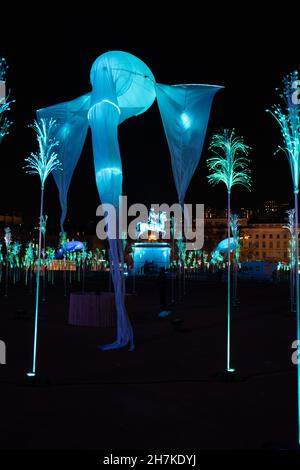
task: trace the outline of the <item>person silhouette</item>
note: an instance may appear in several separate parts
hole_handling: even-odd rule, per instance
[[[164,267],[161,267],[159,273],[157,281],[159,286],[159,290],[160,308],[159,317],[165,317],[171,314],[171,311],[167,310],[167,301],[166,297],[167,291],[167,279],[166,272]]]

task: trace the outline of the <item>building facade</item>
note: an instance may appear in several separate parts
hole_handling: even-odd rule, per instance
[[[266,222],[258,223],[250,223],[246,217],[239,220],[240,244],[241,248],[240,257],[240,261],[268,261],[277,262],[279,261],[289,263],[289,253],[290,235],[288,230],[283,228],[283,224],[279,223],[270,223]],[[217,246],[219,242],[227,237],[227,218],[205,218],[204,233],[204,251],[211,252]]]
[[[279,261],[287,263],[289,262],[289,253],[290,235],[288,230],[283,228],[283,225],[279,223],[255,223],[240,227],[241,256],[241,261],[254,261],[258,260],[263,261],[273,261],[277,262]]]

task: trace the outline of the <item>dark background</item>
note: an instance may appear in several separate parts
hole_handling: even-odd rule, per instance
[[[122,50],[134,54],[149,66],[158,82],[167,84],[188,83],[206,83],[226,86],[215,97],[201,159],[187,193],[186,202],[197,202],[222,208],[226,202],[225,186],[210,187],[207,182],[206,158],[210,155],[207,149],[212,134],[222,127],[235,128],[237,133],[244,136],[246,143],[252,147],[253,188],[251,194],[241,187],[234,188],[232,198],[233,208],[258,206],[270,198],[284,203],[292,200],[292,189],[289,167],[284,155],[273,156],[280,139],[280,133],[273,118],[264,111],[279,99],[275,88],[279,86],[284,75],[299,67],[300,55],[297,50],[297,43],[289,36],[280,35],[280,42],[271,18],[268,24],[258,20],[236,23],[234,27],[224,21],[221,29],[214,15],[195,20],[196,12],[190,11],[188,17],[179,15],[175,23],[170,20],[160,21],[153,14],[149,25],[138,19],[120,26],[117,22],[123,16],[119,10],[118,16],[72,14],[68,15],[57,13],[54,20],[46,22],[39,17],[13,20],[7,30],[1,29],[0,56],[6,57],[9,67],[7,82],[16,101],[10,116],[14,122],[9,136],[5,138],[0,149],[1,167],[0,212],[20,211],[29,224],[37,222],[39,197],[39,180],[37,176],[25,174],[22,168],[26,156],[36,149],[35,134],[27,126],[34,118],[36,109],[80,96],[90,90],[89,74],[92,63],[101,54],[109,50]],[[156,202],[177,202],[167,144],[156,102],[147,112],[122,124],[118,130],[124,173],[124,194],[128,195],[129,202],[143,202],[147,205]],[[95,183],[90,133],[70,185],[68,217],[72,226],[82,229],[95,220],[95,211],[99,201]],[[57,191],[51,175],[46,184],[45,213],[49,214],[49,225],[57,231],[60,211]]]

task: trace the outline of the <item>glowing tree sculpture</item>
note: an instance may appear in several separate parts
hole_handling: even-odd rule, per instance
[[[81,254],[82,272],[82,292],[84,292],[85,288],[85,272],[86,268],[87,250],[87,246],[86,242],[84,242]]]
[[[30,285],[30,292],[31,294],[32,278],[32,272],[34,264],[34,254],[33,245],[31,241],[29,241],[27,246],[25,250],[25,253],[23,261],[23,265],[25,268],[25,283],[27,286],[28,280],[28,273],[30,269],[30,281],[29,279]]]
[[[0,85],[3,84],[5,85],[0,87],[1,94],[0,92],[0,144],[5,136],[9,133],[9,129],[12,123],[11,121],[7,119],[6,114],[11,109],[10,107],[14,100],[9,100],[9,98],[5,96],[5,87],[6,75],[8,67],[5,58],[0,58]],[[3,89],[3,94],[2,92]]]
[[[55,121],[51,119],[49,121],[42,119],[39,121],[35,121],[34,124],[29,126],[36,132],[39,149],[39,152],[35,154],[31,152],[31,156],[25,159],[26,163],[27,173],[32,174],[38,174],[40,178],[41,184],[40,210],[39,225],[38,253],[36,275],[36,299],[35,312],[34,333],[33,360],[32,371],[28,373],[28,377],[35,377],[36,373],[37,338],[39,303],[39,288],[40,274],[41,252],[42,237],[43,211],[44,185],[49,174],[60,166],[55,149],[59,142],[53,138],[53,131],[55,127]]]
[[[288,224],[282,227],[290,231],[290,236],[290,302],[291,312],[294,312],[295,292],[295,250],[296,246],[295,231],[295,209],[286,210],[288,218]]]
[[[12,270],[13,274],[13,283],[15,283],[18,278],[20,263],[20,253],[21,245],[18,241],[14,241],[9,252],[9,261],[10,269]]]
[[[250,147],[245,144],[242,137],[236,137],[233,129],[231,132],[225,129],[222,132],[213,136],[209,149],[215,154],[206,161],[211,174],[208,177],[208,182],[214,185],[223,182],[227,188],[227,220],[228,242],[228,262],[227,279],[228,283],[227,300],[227,365],[226,369],[227,373],[231,373],[235,371],[231,366],[230,353],[231,340],[230,336],[231,322],[231,306],[230,283],[230,200],[231,190],[233,186],[239,184],[250,190],[251,177],[250,176],[250,169],[248,168],[249,160],[248,155]]]
[[[266,110],[274,117],[280,128],[282,137],[282,145],[279,145],[275,154],[281,151],[285,154],[288,160],[290,167],[293,184],[295,207],[295,238],[296,242],[295,251],[295,270],[296,274],[295,278],[296,290],[296,306],[297,328],[297,340],[300,341],[300,317],[299,294],[299,267],[298,216],[298,203],[299,181],[300,147],[300,107],[298,100],[294,100],[295,92],[295,83],[298,83],[298,72],[294,71],[283,79],[283,89],[279,96],[282,100],[282,104],[273,106],[270,110]],[[298,382],[298,440],[300,444],[300,366],[299,362],[297,366]]]
[[[67,294],[67,286],[66,267],[66,253],[64,250],[63,254],[64,272],[63,276],[64,280],[64,295],[66,298]],[[62,248],[66,245],[67,241],[67,235],[65,231],[63,229],[59,234],[59,244]]]

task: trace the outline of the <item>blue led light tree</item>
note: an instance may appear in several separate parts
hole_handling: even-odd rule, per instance
[[[32,276],[32,271],[34,263],[34,253],[32,243],[32,241],[29,241],[25,250],[25,252],[23,260],[23,265],[25,269],[25,283],[27,287],[28,281],[28,273],[30,273],[29,276],[30,292],[31,294]]]
[[[231,367],[231,359],[230,355],[231,345],[231,337],[230,333],[231,327],[231,306],[230,283],[230,200],[231,190],[233,186],[239,184],[250,190],[251,181],[248,156],[250,147],[245,144],[242,137],[235,136],[234,130],[230,131],[225,129],[223,131],[213,136],[209,149],[213,152],[213,156],[206,161],[210,172],[208,179],[209,183],[213,185],[223,182],[227,188],[227,220],[228,242],[228,261],[227,280],[228,284],[227,291],[227,361],[226,372],[231,373],[236,371]]]
[[[280,129],[282,137],[282,145],[279,145],[275,153],[276,154],[281,151],[285,154],[288,160],[290,167],[293,184],[295,211],[295,238],[296,242],[295,251],[295,276],[296,298],[297,335],[297,340],[300,341],[300,317],[299,294],[299,242],[298,236],[299,232],[298,225],[298,203],[299,181],[300,147],[300,106],[297,100],[293,99],[295,95],[295,83],[298,83],[298,72],[296,71],[286,76],[283,80],[283,88],[279,95],[283,104],[275,105],[268,111],[275,119]],[[297,366],[298,388],[298,441],[300,445],[300,366],[299,362]]]
[[[64,295],[66,298],[67,294],[67,288],[66,263],[66,253],[67,252],[63,251],[63,260],[64,272],[63,276],[64,280]],[[63,229],[59,234],[59,245],[60,247],[64,247],[66,245],[67,241],[67,234]],[[64,169],[63,170],[64,172]]]
[[[296,246],[295,231],[295,209],[286,210],[288,218],[288,224],[283,226],[283,228],[289,230],[290,234],[290,267],[290,304],[291,312],[294,313],[295,304],[294,306],[295,298],[295,250]]]
[[[9,134],[9,130],[12,124],[12,122],[7,118],[6,113],[11,110],[11,105],[15,100],[9,100],[9,93],[7,98],[5,95],[5,87],[6,75],[8,67],[5,58],[1,57],[0,60],[0,85],[4,85],[0,87],[0,145],[5,135]]]
[[[36,373],[37,340],[38,326],[39,300],[40,267],[41,259],[41,251],[43,224],[44,219],[43,212],[44,184],[48,176],[54,169],[58,169],[60,167],[60,163],[57,158],[57,154],[55,150],[59,143],[57,140],[53,139],[53,131],[55,127],[55,120],[51,119],[50,120],[42,119],[39,121],[35,121],[34,124],[29,126],[36,132],[39,149],[39,152],[35,154],[31,152],[31,156],[25,159],[27,163],[24,168],[28,170],[25,171],[30,174],[38,174],[40,178],[41,184],[40,209],[39,226],[38,251],[36,275],[36,299],[35,312],[34,331],[33,358],[32,371],[27,373],[27,377],[35,377]]]

